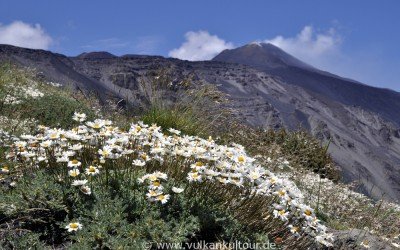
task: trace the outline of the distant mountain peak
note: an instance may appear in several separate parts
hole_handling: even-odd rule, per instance
[[[309,70],[315,70],[315,68],[287,53],[283,50],[273,44],[256,41],[238,48],[226,50],[223,51],[211,60],[218,61],[222,61],[226,62],[239,63],[252,66],[265,68],[266,67],[272,68],[277,68],[296,67]]]
[[[249,42],[248,46],[257,46],[261,47],[263,43],[264,42],[254,41],[250,43]]]
[[[118,57],[108,52],[102,51],[98,51],[96,52],[85,52],[77,56],[77,58],[84,59],[108,59],[114,58]]]

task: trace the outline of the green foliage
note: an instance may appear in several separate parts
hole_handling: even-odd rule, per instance
[[[0,243],[3,247],[22,246],[21,244],[28,244],[25,246],[40,245],[37,241],[38,237],[48,243],[53,244],[61,243],[62,239],[62,232],[58,230],[57,222],[63,219],[67,213],[66,207],[63,203],[65,195],[61,191],[60,185],[54,181],[54,179],[43,171],[37,171],[34,175],[28,173],[21,179],[15,188],[11,188],[2,187],[2,194],[0,197],[0,219],[1,223],[0,228],[4,228],[8,224],[8,230],[2,230],[0,234]],[[18,249],[26,249],[24,248],[15,248]]]
[[[156,124],[166,130],[169,128],[172,128],[180,130],[184,133],[190,135],[199,135],[204,134],[207,130],[208,123],[202,120],[197,116],[193,110],[187,107],[185,108],[166,108],[154,106],[147,111],[141,116],[141,120],[148,124]]]
[[[207,136],[218,134],[220,129],[226,125],[226,119],[227,111],[220,106],[225,100],[223,95],[216,86],[211,85],[193,84],[193,79],[195,76],[191,74],[183,76],[181,81],[177,82],[175,72],[170,69],[164,69],[162,70],[150,71],[147,76],[139,80],[144,100],[129,100],[126,111],[129,117],[133,111],[141,120],[148,124],[155,123],[160,126],[165,130],[169,128],[177,129],[188,135]]]
[[[145,242],[181,242],[198,230],[198,219],[186,211],[177,212],[182,208],[180,201],[176,201],[175,206],[166,208],[165,206],[149,204],[145,195],[145,190],[135,190],[126,188],[120,189],[117,195],[107,186],[96,186],[94,198],[87,198],[74,192],[71,187],[58,182],[50,172],[41,170],[21,178],[14,189],[3,188],[3,194],[0,198],[0,229],[8,225],[13,226],[2,232],[0,245],[5,248],[11,248],[19,246],[29,246],[33,244],[41,244],[38,239],[48,244],[60,244],[72,239],[72,249],[84,249],[88,248],[105,249],[122,249],[133,248]],[[64,228],[69,221],[78,220],[86,226],[75,234],[67,234]],[[123,186],[129,188],[127,181]]]
[[[340,174],[338,173],[337,169],[333,167],[333,163],[331,158],[327,151],[329,145],[321,146],[320,142],[314,138],[307,132],[299,130],[300,131],[289,132],[285,130],[276,131],[268,130],[263,139],[269,144],[274,143],[280,145],[283,154],[294,164],[302,166],[320,175],[336,181],[340,178]]]
[[[71,118],[74,112],[83,112],[87,114],[89,119],[94,118],[93,104],[93,100],[83,97],[78,93],[72,93],[72,90],[52,86],[37,78],[36,73],[32,70],[22,69],[10,64],[1,64],[0,69],[0,129],[12,132],[14,134],[29,133],[35,125],[39,124],[49,126],[55,126],[63,128],[70,128],[73,124]],[[25,93],[33,93],[41,96],[32,96]],[[10,102],[14,97],[16,101]]]
[[[93,195],[89,196],[76,192],[76,188],[66,184],[59,169],[55,166],[51,169],[31,169],[18,179],[17,185],[13,188],[3,187],[3,194],[0,198],[0,228],[9,224],[14,225],[11,229],[3,232],[1,246],[7,248],[20,247],[24,249],[34,244],[38,246],[67,244],[71,249],[137,249],[145,243],[174,242],[197,242],[202,239],[213,243],[220,240],[243,239],[254,238],[253,232],[245,229],[240,222],[236,220],[231,212],[226,209],[226,204],[231,197],[230,195],[210,195],[215,189],[202,188],[200,192],[197,186],[187,187],[192,192],[175,195],[169,200],[168,205],[150,203],[146,198],[147,189],[137,183],[137,178],[142,175],[144,171],[135,171],[123,176],[112,174],[112,169],[106,183],[102,178],[93,179],[92,188]],[[67,233],[64,228],[68,222],[78,221],[85,226],[75,233]],[[174,185],[183,187],[185,183],[178,178],[166,184],[166,188],[170,189]],[[169,169],[174,170],[175,166],[172,161]],[[104,168],[111,167],[105,164]],[[12,168],[11,171],[19,171]]]
[[[81,102],[72,98],[66,94],[59,92],[53,92],[46,95],[40,98],[30,100],[18,105],[18,109],[25,112],[21,112],[21,118],[26,119],[33,118],[37,120],[39,124],[54,127],[69,128],[73,125],[73,121],[71,121],[71,117],[73,116],[74,112],[82,112],[88,115],[89,119],[91,119],[94,117],[94,113],[91,109]]]
[[[318,174],[323,178],[327,178],[336,182],[340,179],[340,171],[335,167],[331,157],[327,151],[329,145],[323,145],[306,131],[287,131],[283,129],[277,131],[275,130],[268,130],[254,129],[238,124],[233,124],[228,132],[221,135],[221,141],[224,143],[235,142],[241,144],[252,154],[262,156],[261,159],[269,157],[275,159],[282,158],[286,159],[290,162],[290,166],[300,169],[311,171]]]

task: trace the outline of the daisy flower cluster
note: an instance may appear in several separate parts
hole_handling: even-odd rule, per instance
[[[45,83],[51,86],[56,87],[58,88],[63,86],[62,85],[62,84],[55,82],[53,82],[49,81],[51,82],[47,82]]]
[[[5,85],[7,93],[8,93],[5,98],[4,103],[7,104],[20,104],[23,99],[30,98],[36,99],[44,96],[44,93],[40,91],[37,87],[35,82],[32,82],[32,85],[28,86],[19,84],[15,84],[11,83]]]
[[[340,183],[335,183],[326,178],[322,178],[318,175],[313,173],[306,174],[302,173],[297,174],[292,171],[290,176],[286,173],[279,174],[283,178],[290,178],[294,179],[304,195],[304,199],[309,204],[315,207],[319,206],[320,211],[327,215],[332,220],[339,221],[341,226],[353,227],[362,229],[374,235],[378,235],[384,240],[392,243],[396,247],[400,247],[400,205],[384,200],[373,200],[365,195],[352,190],[352,185]],[[372,212],[376,215],[371,217]],[[314,190],[320,190],[318,193]]]
[[[235,144],[230,146],[217,144],[212,138],[205,139],[194,136],[182,135],[180,131],[169,128],[168,135],[163,133],[160,127],[154,124],[150,126],[141,122],[131,124],[129,131],[115,127],[111,121],[102,119],[86,122],[84,114],[75,113],[73,118],[78,124],[75,128],[68,130],[50,128],[42,126],[38,128],[40,133],[36,135],[23,135],[13,146],[7,157],[24,166],[54,169],[68,183],[86,195],[93,195],[91,188],[97,177],[106,183],[111,176],[130,176],[133,171],[145,170],[152,173],[146,174],[139,178],[137,182],[147,185],[148,191],[146,195],[149,201],[167,205],[171,195],[165,192],[164,183],[176,173],[182,174],[186,185],[190,186],[216,184],[222,188],[232,186],[240,190],[247,190],[240,195],[248,195],[264,197],[273,201],[272,205],[268,209],[275,218],[280,220],[294,236],[308,235],[314,237],[318,242],[331,247],[333,239],[331,234],[327,233],[327,229],[319,220],[311,207],[303,203],[303,197],[292,181],[279,177],[267,169],[268,166],[262,166],[257,163],[256,159],[249,156],[241,145]],[[179,162],[179,170],[169,169],[169,163],[173,161]],[[175,187],[171,189],[175,193],[185,192],[182,188]],[[71,230],[78,229],[80,225],[69,225]]]
[[[147,198],[151,201],[158,201],[164,204],[169,200],[170,196],[169,194],[164,194],[163,191],[164,187],[162,186],[161,181],[166,181],[167,179],[167,174],[158,171],[151,174],[147,174],[138,179],[138,183],[143,183],[147,182],[148,186],[148,193],[146,194]]]
[[[0,128],[2,128],[3,132],[4,135],[5,131],[12,131],[22,133],[29,133],[31,130],[31,128],[36,127],[38,122],[34,119],[33,118],[27,119],[15,119],[5,116],[0,115]]]

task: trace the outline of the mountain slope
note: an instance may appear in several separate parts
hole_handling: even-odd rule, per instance
[[[325,143],[331,141],[329,151],[342,169],[346,181],[358,180],[362,182],[364,192],[378,198],[384,193],[388,199],[396,200],[400,199],[400,137],[396,106],[398,93],[391,91],[373,88],[320,71],[288,55],[282,51],[274,49],[265,59],[260,58],[260,65],[251,67],[241,64],[215,61],[191,62],[154,56],[141,56],[129,55],[118,57],[102,52],[94,54],[88,53],[74,58],[39,50],[32,50],[2,45],[0,49],[0,60],[13,62],[26,66],[33,67],[42,72],[49,80],[98,92],[102,96],[109,93],[133,102],[143,100],[146,92],[141,83],[160,70],[168,73],[171,79],[171,89],[168,93],[172,101],[180,90],[177,86],[185,79],[190,76],[193,86],[210,85],[215,86],[227,97],[229,102],[221,105],[231,110],[236,117],[253,126],[296,129],[300,127],[305,128]],[[341,92],[334,91],[339,81],[347,88],[356,88],[352,95],[359,93],[357,88],[362,88],[360,100],[371,101],[371,95],[377,91],[378,103],[383,113],[374,112],[372,107],[348,104],[340,100]],[[284,78],[286,69],[289,76],[294,69],[298,70],[301,77],[308,74],[311,79],[316,75],[333,79],[334,84],[325,85],[323,80],[319,88],[327,88],[332,96],[307,88],[308,80],[303,84],[296,85],[294,77],[292,82]],[[260,69],[262,62],[267,62],[270,72]],[[387,108],[384,99],[392,106]],[[260,55],[253,52],[253,56]],[[391,119],[386,118],[391,115]]]
[[[284,82],[301,87],[311,92],[315,96],[321,96],[321,99],[328,98],[349,106],[354,105],[370,111],[378,113],[385,119],[400,125],[400,93],[386,89],[378,88],[365,85],[358,82],[340,77],[314,68],[288,54],[279,48],[271,44],[262,43],[258,44],[253,43],[234,49],[223,51],[212,60],[217,61],[238,63],[250,66],[272,75],[279,76]]]

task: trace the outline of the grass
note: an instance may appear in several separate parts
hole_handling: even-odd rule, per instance
[[[173,128],[181,130],[184,134],[193,135],[200,135],[205,133],[209,124],[205,121],[199,120],[196,114],[190,109],[170,108],[166,108],[153,106],[142,115],[141,118],[145,124],[156,124],[160,126],[165,129]]]
[[[4,64],[0,66],[0,112],[3,123],[2,127],[8,127],[8,130],[14,134],[19,134],[28,131],[37,124],[48,126],[57,126],[63,128],[68,128],[72,125],[70,117],[76,112],[84,112],[91,118],[95,116],[94,106],[98,106],[94,99],[88,99],[79,93],[67,88],[62,89],[49,85],[48,83],[37,78],[35,72],[31,70],[22,69],[10,64]],[[17,101],[13,103],[8,102],[10,96],[16,97]],[[30,93],[37,94],[47,93],[39,98],[30,95]]]

